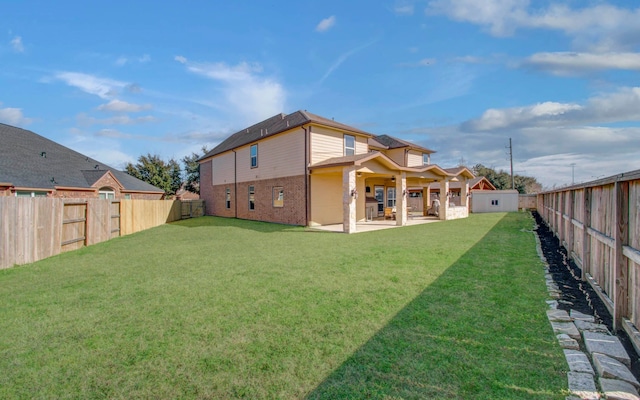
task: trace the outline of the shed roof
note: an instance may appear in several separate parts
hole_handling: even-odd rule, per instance
[[[109,170],[126,191],[165,193],[162,189],[156,187],[92,158],[88,157],[28,130],[0,123],[0,181],[9,183],[17,187],[49,189],[54,189],[58,186],[84,188],[89,188]]]

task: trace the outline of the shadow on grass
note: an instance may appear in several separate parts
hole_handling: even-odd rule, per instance
[[[545,309],[546,292],[543,281],[543,271],[536,258],[533,238],[507,215],[471,249],[460,258],[332,373],[305,398],[312,399],[372,398],[435,399],[562,399],[566,388],[566,366],[546,318]]]

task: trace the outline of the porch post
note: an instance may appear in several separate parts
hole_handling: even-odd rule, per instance
[[[467,206],[468,202],[468,198],[467,195],[469,192],[469,187],[468,180],[469,179],[465,178],[464,179],[461,183],[461,191],[460,195],[461,197],[460,202],[461,200],[461,206]]]
[[[449,199],[448,195],[449,189],[449,181],[450,180],[446,179],[440,182],[440,192],[439,197],[440,203],[440,207],[439,220],[447,220],[447,214],[449,207]]]
[[[396,226],[402,226],[406,225],[407,219],[407,208],[406,191],[407,187],[406,182],[406,173],[402,172],[400,175],[396,176]]]
[[[428,214],[428,208],[431,206],[430,201],[430,187],[428,182],[427,186],[422,188],[423,208],[423,216],[427,216]]]
[[[356,174],[355,167],[343,168],[343,231],[346,233],[356,233],[356,199],[352,194],[356,189]]]

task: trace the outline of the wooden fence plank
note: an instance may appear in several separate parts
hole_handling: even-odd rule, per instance
[[[628,261],[623,255],[623,247],[627,245],[628,241],[628,222],[629,214],[628,210],[629,196],[629,186],[628,182],[616,182],[614,194],[615,221],[617,226],[615,230],[615,246],[613,262],[615,289],[613,293],[614,312],[613,319],[613,330],[622,329],[622,319],[628,315]]]

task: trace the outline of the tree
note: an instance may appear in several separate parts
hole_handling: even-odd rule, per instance
[[[173,195],[180,187],[182,183],[180,166],[173,158],[166,162],[157,155],[146,154],[139,157],[137,162],[134,166],[131,162],[126,165],[125,172],[139,179],[164,190],[166,195]]]
[[[510,174],[503,170],[497,171],[495,169],[487,167],[481,164],[476,164],[472,169],[476,176],[484,176],[499,190],[504,190],[511,189],[511,178]],[[537,182],[536,178],[518,175],[514,175],[514,184],[517,191],[522,194],[539,192],[542,188],[541,184]]]
[[[208,153],[209,151],[206,146],[203,146],[201,150],[202,150],[202,155],[195,152],[190,155],[185,156],[181,161],[184,165],[185,177],[185,189],[192,192],[200,194],[200,165],[197,161],[201,156]]]

